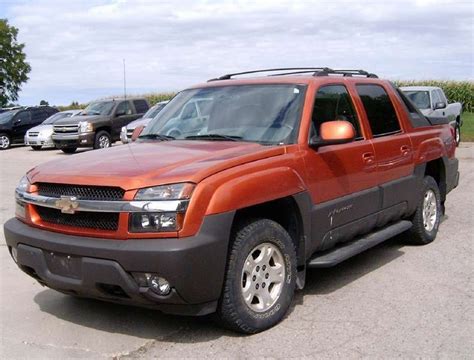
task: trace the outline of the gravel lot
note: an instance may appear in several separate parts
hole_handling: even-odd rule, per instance
[[[0,314],[1,358],[115,358],[191,357],[240,358],[266,357],[277,358],[297,357],[315,358],[443,358],[447,359],[474,358],[473,245],[474,237],[474,145],[462,144],[457,153],[460,159],[461,179],[459,187],[451,193],[446,204],[447,214],[435,242],[425,247],[404,246],[399,239],[391,240],[332,269],[309,271],[305,290],[297,293],[290,314],[281,324],[263,333],[252,336],[241,336],[221,329],[208,319],[168,316],[154,311],[69,297],[43,287],[17,269],[6,248],[2,228],[0,232]],[[13,191],[20,177],[30,168],[42,162],[69,156],[55,150],[35,152],[23,146],[0,152],[0,219],[2,224],[14,214]]]

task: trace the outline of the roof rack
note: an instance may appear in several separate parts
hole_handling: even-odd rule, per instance
[[[271,74],[266,76],[274,76],[291,75],[307,73],[313,73],[313,76],[341,75],[345,77],[360,76],[364,76],[370,78],[378,78],[378,76],[372,73],[370,73],[364,70],[334,70],[330,68],[326,67],[295,67],[293,68],[276,68],[255,70],[235,73],[226,74],[219,77],[207,80],[209,82],[223,80],[227,80],[231,79],[236,76],[260,73],[281,71],[281,73]]]

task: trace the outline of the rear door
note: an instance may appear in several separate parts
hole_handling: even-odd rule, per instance
[[[314,203],[312,215],[312,229],[313,251],[327,249],[339,242],[347,240],[362,229],[355,222],[379,210],[378,193],[376,174],[375,153],[371,141],[366,138],[361,130],[360,122],[349,93],[345,85],[336,83],[329,85],[323,85],[318,89],[314,102],[311,130],[310,136],[318,136],[320,126],[323,122],[337,120],[345,120],[352,123],[356,131],[357,137],[352,143],[325,146],[315,149],[310,149],[306,158],[307,182]]]
[[[117,106],[112,121],[113,125],[112,130],[112,136],[114,140],[119,139],[120,135],[121,127],[128,125],[132,121],[138,118],[138,117],[134,112],[129,100],[125,100],[120,102]]]
[[[12,120],[12,138],[14,142],[22,141],[27,130],[32,127],[31,122],[31,116],[29,110],[25,110],[17,113]]]
[[[403,128],[392,99],[389,95],[391,91],[380,84],[357,84],[356,89],[362,103],[367,122],[370,126],[372,141],[375,150],[377,169],[377,180],[382,192],[381,206],[384,211],[380,216],[378,225],[385,223],[395,217],[405,209],[408,202],[413,195],[413,190],[416,186],[414,175],[414,154],[410,138]]]

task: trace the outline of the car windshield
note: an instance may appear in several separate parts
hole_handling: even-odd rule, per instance
[[[156,105],[150,108],[143,116],[143,118],[154,118],[163,108],[166,104],[156,104]]]
[[[168,139],[218,141],[218,140],[258,142],[264,144],[286,144],[295,142],[298,131],[302,105],[306,89],[305,85],[269,84],[263,85],[243,85],[221,86],[193,89],[183,91],[173,98],[145,129],[140,138],[161,140]]]
[[[9,122],[16,113],[16,111],[6,111],[8,112],[0,113],[0,124],[5,124]]]
[[[45,120],[44,120],[42,124],[44,125],[53,124],[57,121],[64,118],[71,117],[72,113],[63,112],[59,112],[51,116]]]
[[[427,91],[404,91],[405,95],[420,109],[429,109],[430,107],[430,99],[429,92]]]
[[[115,102],[113,101],[103,101],[99,102],[94,102],[89,104],[81,114],[82,115],[109,115],[111,112],[114,106]]]

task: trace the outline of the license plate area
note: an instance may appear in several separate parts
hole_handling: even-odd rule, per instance
[[[82,258],[76,256],[65,254],[60,253],[48,252],[44,251],[44,254],[49,271],[54,274],[70,278],[79,279],[81,278]]]

